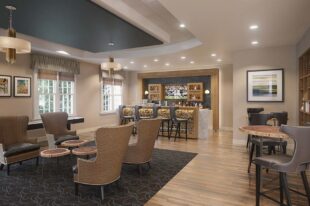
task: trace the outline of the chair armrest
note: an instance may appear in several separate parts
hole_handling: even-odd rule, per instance
[[[48,141],[48,145],[49,149],[55,149],[56,148],[55,141],[55,136],[52,134],[50,134],[46,133],[47,141]]]
[[[5,163],[4,152],[4,146],[1,142],[0,144],[0,163]]]
[[[33,139],[31,139],[27,138],[26,141],[27,143],[36,144],[38,143],[37,138]]]
[[[71,135],[76,136],[77,134],[75,130],[67,130],[66,133],[67,135]]]

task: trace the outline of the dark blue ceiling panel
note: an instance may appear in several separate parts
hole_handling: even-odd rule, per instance
[[[6,5],[14,5],[17,9],[13,15],[13,26],[17,32],[32,36],[52,42],[61,44],[75,48],[92,52],[102,52],[116,50],[134,48],[162,44],[162,42],[106,10],[87,0],[0,0],[0,27],[8,29],[8,12],[5,8]],[[109,46],[109,42],[113,42],[115,46]]]

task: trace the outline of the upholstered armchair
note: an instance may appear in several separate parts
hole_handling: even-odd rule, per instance
[[[41,118],[45,129],[46,135],[48,141],[48,145],[50,149],[55,148],[61,144],[63,142],[69,140],[76,140],[80,138],[76,135],[76,131],[69,131],[67,128],[68,114],[65,112],[54,112],[52,113],[47,113],[41,114]]]
[[[127,153],[123,162],[127,164],[133,164],[138,165],[140,175],[142,172],[142,168],[141,166],[146,163],[150,166],[150,162],[152,157],[152,153],[154,148],[155,141],[157,137],[161,122],[161,119],[157,118],[155,119],[150,119],[140,120],[137,124],[137,132],[138,136],[137,143],[129,145]]]
[[[1,167],[0,165],[1,171],[6,164],[7,168],[7,173],[9,176],[10,170],[10,165],[16,163],[35,158],[38,160],[36,162],[38,166],[40,146],[34,141],[27,139],[27,129],[29,120],[27,116],[5,116],[0,118],[0,159]]]
[[[124,125],[113,127],[99,128],[96,132],[95,138],[97,149],[97,155],[94,160],[77,159],[77,166],[73,168],[74,176],[75,188],[75,192],[78,196],[78,188],[79,184],[94,185],[101,186],[101,195],[102,201],[104,198],[104,186],[111,183],[115,182],[119,179],[121,174],[122,162],[126,153],[128,146],[129,141],[133,127],[134,123],[132,122]]]

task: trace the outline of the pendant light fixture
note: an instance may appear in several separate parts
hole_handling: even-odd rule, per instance
[[[16,54],[29,53],[31,52],[31,43],[28,41],[22,39],[16,38],[16,32],[12,25],[12,17],[13,13],[16,9],[15,7],[11,6],[6,6],[5,8],[9,10],[9,21],[8,36],[0,36],[0,51],[6,53],[6,61],[9,63],[13,64],[16,60]]]
[[[108,70],[109,72],[109,76],[111,77],[114,73],[114,71],[118,71],[122,69],[122,68],[121,64],[114,62],[114,58],[112,57],[110,57],[109,60],[109,62],[103,63],[101,65],[101,69],[104,70]]]

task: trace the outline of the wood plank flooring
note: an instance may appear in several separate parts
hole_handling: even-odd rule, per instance
[[[167,138],[161,137],[157,140],[155,147],[157,148],[174,150],[192,152],[199,154],[172,179],[156,194],[145,204],[149,206],[186,206],[190,205],[199,206],[250,206],[255,205],[255,167],[253,164],[251,174],[247,174],[248,153],[244,145],[232,145],[232,132],[222,132],[218,133],[214,133],[211,137],[206,140],[188,140],[187,142],[183,139],[174,142],[172,138],[169,142]],[[263,172],[264,186],[266,189],[278,186],[278,174],[269,170],[269,173]],[[289,185],[299,191],[304,192],[303,186],[301,183],[301,178],[295,174],[289,174]],[[305,198],[291,193],[294,205],[303,206],[308,205]],[[272,206],[277,205],[268,199],[261,197],[261,206]],[[277,199],[279,197],[279,193],[276,191],[270,194]]]

